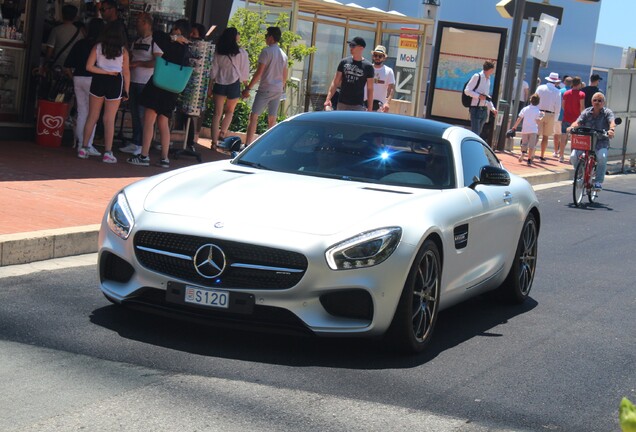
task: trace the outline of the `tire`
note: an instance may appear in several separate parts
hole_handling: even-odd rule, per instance
[[[442,269],[440,255],[437,245],[431,240],[427,239],[418,253],[410,271],[401,295],[391,327],[387,335],[391,344],[400,351],[411,354],[422,352],[431,340],[438,314],[441,283],[441,275]]]
[[[590,168],[589,170],[590,174],[590,184],[593,186],[596,181],[596,176],[597,166],[596,161],[594,161],[590,160],[589,164],[593,164]],[[596,190],[592,187],[590,187],[587,191],[588,200],[590,204],[594,203],[598,197],[598,191]]]
[[[573,201],[576,207],[580,207],[581,206],[585,189],[584,177],[585,165],[584,160],[579,160],[579,161],[576,167],[573,184]]]
[[[508,303],[517,304],[523,303],[528,297],[531,289],[536,268],[537,257],[538,235],[539,232],[537,223],[533,214],[529,214],[524,223],[515,253],[515,257],[509,272],[504,282],[499,288],[499,293],[501,298]]]

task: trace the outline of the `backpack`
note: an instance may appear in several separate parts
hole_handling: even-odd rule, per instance
[[[464,84],[461,96],[462,105],[465,107],[469,108],[471,106],[472,98],[471,96],[466,95],[465,91],[467,86],[470,81],[470,79]],[[481,78],[481,76],[478,72],[478,80],[476,85],[473,89],[473,91],[479,86]]]

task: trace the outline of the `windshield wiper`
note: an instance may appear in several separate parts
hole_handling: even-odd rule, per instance
[[[242,165],[265,170],[270,170],[269,168],[257,162],[246,161],[241,159],[238,160],[234,162],[234,163],[238,165]]]

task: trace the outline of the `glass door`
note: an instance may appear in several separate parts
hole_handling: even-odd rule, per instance
[[[305,101],[305,111],[322,111],[327,92],[335,74],[338,65],[343,56],[343,50],[345,43],[345,27],[318,22],[316,23],[315,40],[316,53],[312,55],[313,57],[313,67],[311,72],[310,81],[307,85],[307,89]]]

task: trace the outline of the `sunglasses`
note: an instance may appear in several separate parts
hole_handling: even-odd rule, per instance
[[[592,102],[599,102],[601,103],[605,101],[602,99],[593,99]]]
[[[375,58],[384,58],[384,55],[380,54],[372,54],[372,57]]]
[[[354,48],[358,46],[358,45],[354,43],[350,43],[347,45],[351,48]]]

